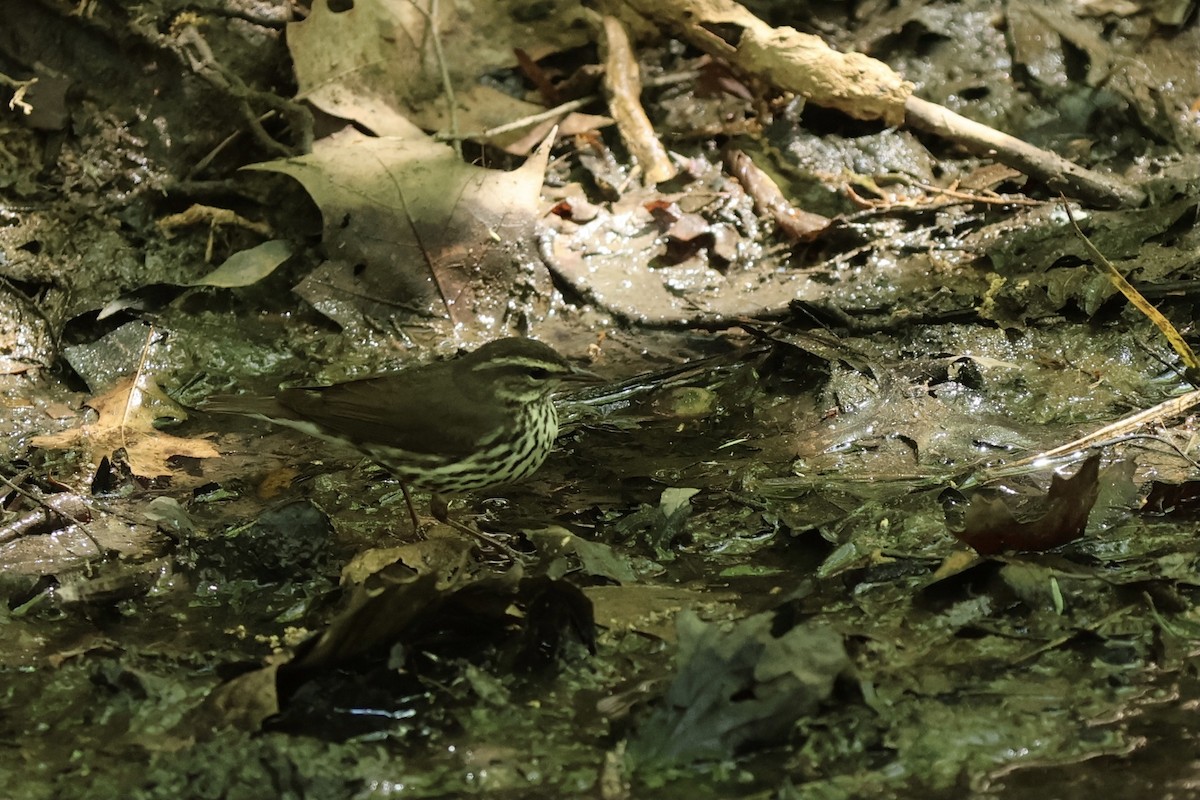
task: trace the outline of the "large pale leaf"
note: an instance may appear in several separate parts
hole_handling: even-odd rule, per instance
[[[301,182],[324,214],[324,242],[330,259],[298,287],[301,295],[342,325],[353,325],[361,315],[380,320],[411,313],[450,317],[454,322],[500,319],[516,286],[523,282],[538,294],[548,289],[548,279],[534,249],[539,194],[549,151],[549,140],[519,169],[509,172],[485,169],[462,162],[452,149],[423,136],[371,138],[349,129],[317,142],[311,155],[259,164],[251,168],[286,173]]]

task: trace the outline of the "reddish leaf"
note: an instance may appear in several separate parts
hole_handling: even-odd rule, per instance
[[[1091,510],[1096,501],[1099,489],[1098,480],[1100,458],[1098,454],[1089,457],[1074,476],[1068,479],[1054,474],[1040,514],[1020,522],[1007,503],[998,498],[988,499],[973,497],[965,513],[963,530],[951,532],[982,555],[992,555],[1007,551],[1045,551],[1072,541],[1082,536]]]

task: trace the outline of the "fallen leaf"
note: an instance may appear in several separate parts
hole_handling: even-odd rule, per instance
[[[430,130],[450,128],[444,80],[455,88],[456,106],[476,95],[474,87],[483,88],[479,77],[517,64],[514,48],[539,43],[534,58],[588,43],[589,27],[583,23],[584,11],[578,4],[549,4],[539,7],[535,16],[514,15],[510,4],[484,3],[464,7],[453,3],[435,4],[436,18],[410,0],[358,0],[345,9],[334,9],[327,0],[316,0],[305,20],[288,25],[286,40],[293,59],[300,95],[328,114],[359,122],[380,136],[412,135],[418,124]],[[513,110],[504,121],[529,115],[520,100],[512,98]],[[479,99],[467,100],[466,106],[479,105]]]
[[[974,496],[965,511],[961,530],[950,530],[954,535],[982,555],[992,555],[1007,551],[1041,552],[1071,542],[1083,535],[1088,518],[1099,492],[1098,481],[1100,458],[1098,454],[1089,457],[1072,478],[1064,478],[1056,474],[1052,476],[1050,487],[1038,513],[1021,522],[1005,500]]]
[[[538,296],[549,295],[549,278],[535,253],[535,232],[542,181],[550,150],[549,138],[521,168],[507,173],[463,163],[453,149],[423,136],[373,138],[349,129],[317,142],[310,155],[252,165],[249,169],[279,172],[299,180],[320,208],[325,221],[324,244],[328,253],[337,255],[315,271],[296,289],[309,303],[346,328],[368,319],[392,319],[399,313],[449,317],[456,322],[504,318],[515,286],[531,282]]]
[[[804,714],[809,714],[832,693],[834,681],[850,664],[840,635],[831,629],[804,624],[779,632],[781,618],[769,611],[728,624],[703,622],[694,612],[684,611],[677,619],[679,646],[677,673],[661,704],[640,724],[629,744],[629,755],[637,765],[676,765],[701,760],[726,760],[748,745],[778,743]]]
[[[288,242],[281,240],[270,240],[252,248],[235,253],[213,271],[189,285],[231,288],[248,286],[268,276],[292,255],[292,247]]]
[[[624,556],[604,543],[591,541],[578,536],[559,526],[551,526],[546,528],[526,531],[526,535],[547,560],[560,558],[571,553],[578,559],[580,566],[585,574],[602,577],[621,583],[632,583],[637,576],[628,556]]]
[[[50,449],[81,448],[95,464],[118,449],[124,449],[127,463],[134,474],[148,478],[169,476],[175,471],[166,463],[171,457],[214,458],[220,455],[213,443],[205,439],[188,439],[164,433],[154,427],[154,420],[165,415],[185,419],[186,413],[169,399],[150,379],[143,375],[139,385],[134,377],[124,379],[110,390],[87,401],[86,405],[98,413],[97,421],[48,435],[35,437],[31,442],[32,446]]]

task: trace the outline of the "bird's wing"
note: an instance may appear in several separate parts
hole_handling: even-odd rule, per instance
[[[244,415],[259,416],[274,419],[288,417],[290,412],[271,397],[256,397],[248,395],[211,395],[203,400],[197,405],[198,409],[205,412],[228,413]]]
[[[478,431],[489,429],[498,422],[480,406],[457,393],[449,381],[421,381],[418,388],[402,374],[363,379],[326,387],[286,389],[277,396],[280,404],[296,414],[328,430],[348,437],[352,440],[393,447],[416,453],[434,453],[448,455],[469,454],[478,447]]]

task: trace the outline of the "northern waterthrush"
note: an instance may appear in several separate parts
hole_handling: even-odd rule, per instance
[[[269,399],[232,395],[210,397],[202,406],[204,410],[245,415],[266,420],[332,442],[353,447],[391,472],[401,483],[415,529],[418,523],[408,492],[409,485],[434,493],[434,516],[448,522],[445,503],[439,495],[482,489],[527,478],[545,462],[558,432],[558,416],[550,394],[565,380],[593,380],[596,376],[571,364],[551,347],[531,339],[507,338],[493,341],[457,359],[433,363],[393,373],[326,386],[285,389]]]

